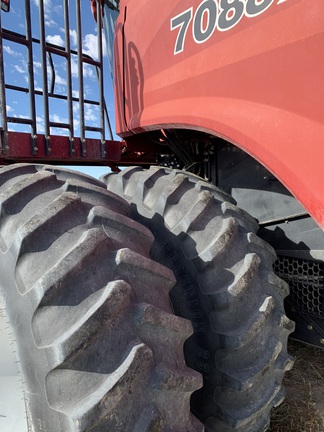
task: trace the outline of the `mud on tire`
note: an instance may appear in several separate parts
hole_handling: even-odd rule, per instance
[[[168,295],[174,280],[173,272],[148,258],[153,239],[149,230],[128,218],[129,204],[106,190],[104,184],[89,177],[53,167],[20,164],[0,169],[0,283],[1,297],[17,341],[20,364],[24,381],[24,393],[30,430],[63,432],[78,431],[111,431],[118,432],[171,431],[182,432],[202,430],[202,425],[189,413],[189,400],[192,392],[201,386],[201,376],[184,365],[183,344],[193,331],[189,322],[172,314]]]
[[[156,167],[146,170],[132,166],[117,174],[108,174],[102,178],[108,188],[131,203],[131,216],[153,231],[155,239],[151,254],[152,258],[173,270],[177,281],[171,292],[172,303],[176,314],[191,320],[194,328],[194,333],[185,344],[185,357],[188,365],[204,375],[204,387],[192,395],[192,410],[205,425],[207,432],[245,431],[258,432],[268,429],[271,408],[279,404],[285,395],[281,384],[284,373],[291,367],[292,361],[287,352],[287,336],[293,329],[293,323],[287,319],[283,306],[283,299],[288,293],[287,285],[273,273],[272,264],[275,259],[275,253],[271,247],[256,236],[257,224],[250,216],[236,207],[233,199],[217,188],[192,175]]]

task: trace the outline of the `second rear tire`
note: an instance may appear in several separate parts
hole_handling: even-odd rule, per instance
[[[287,339],[294,326],[284,313],[283,300],[288,293],[288,286],[273,273],[272,265],[276,257],[273,249],[256,235],[257,223],[247,214],[236,207],[233,199],[222,191],[192,175],[188,175],[181,171],[153,167],[147,171],[135,166],[116,173],[109,174],[102,179],[110,190],[127,200],[131,205],[131,216],[152,231],[155,237],[151,257],[174,271],[177,281],[171,292],[171,299],[176,315],[192,320],[194,335],[185,343],[185,357],[188,365],[204,375],[204,387],[192,395],[191,409],[204,424],[207,432],[261,432],[268,428],[271,408],[279,404],[284,396],[282,381],[285,371],[291,368],[293,362],[287,353]]]

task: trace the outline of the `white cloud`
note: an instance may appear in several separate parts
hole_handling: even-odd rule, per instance
[[[86,34],[83,39],[82,43],[83,47],[82,49],[83,53],[88,55],[92,57],[93,59],[97,60],[98,58],[98,36],[95,34]],[[105,56],[107,52],[106,41],[104,35],[102,39],[103,47],[103,55]]]
[[[77,31],[72,29],[70,29],[70,40],[71,48],[74,49],[76,48],[77,44]],[[61,27],[59,29],[61,33],[65,34],[65,28]]]
[[[78,64],[77,60],[75,56],[72,56],[71,59],[71,68],[72,76],[77,77],[78,75]]]
[[[55,84],[62,85],[64,85],[65,87],[66,83],[66,80],[57,74],[55,76]]]
[[[99,121],[99,110],[98,106],[93,106],[89,104],[85,104],[84,107],[84,117],[86,124],[91,125],[98,125]],[[73,105],[74,123],[74,127],[75,129],[79,128],[80,124],[79,115],[80,117],[80,107],[79,105],[76,101]]]
[[[55,79],[54,84],[57,85],[61,85],[66,86],[66,80],[57,73],[57,68],[55,68]],[[51,83],[52,71],[52,70],[50,66],[48,64],[47,68],[48,76]]]
[[[41,62],[35,61],[33,63],[35,68],[41,68],[42,65]]]
[[[76,119],[73,119],[74,130],[78,129],[80,125],[80,121]]]
[[[76,30],[71,30],[70,28],[70,32],[71,42],[73,46],[76,46],[77,44],[77,34]]]
[[[27,72],[27,67],[22,67],[18,65],[14,65],[14,67],[17,71],[18,72],[22,74],[28,73]]]
[[[94,94],[94,87],[93,85],[89,85],[85,84],[84,87],[84,89],[85,97],[89,98],[90,96]]]
[[[37,129],[38,133],[44,133],[44,118],[40,116],[36,116],[36,121]]]
[[[58,27],[57,22],[53,19],[52,14],[54,10],[57,14],[59,10],[58,7],[59,6],[53,6],[53,5],[51,0],[44,0],[44,10],[45,26],[50,27]],[[39,0],[33,0],[34,4],[39,8]]]
[[[60,35],[49,35],[46,37],[46,41],[52,44],[59,46],[64,46],[65,44],[64,40],[63,39]]]
[[[63,117],[61,117],[57,114],[51,114],[50,116],[50,120],[57,123],[68,123],[68,119]]]
[[[98,108],[97,106],[93,106],[86,104],[85,104],[84,108],[85,116],[85,120],[87,121],[94,122],[99,120]]]
[[[7,113],[12,113],[14,110],[11,106],[7,105],[6,106]]]
[[[53,127],[51,127],[51,133],[57,135],[63,136],[67,136],[69,132],[67,128]],[[57,123],[63,123],[67,124],[68,123],[68,119],[64,117],[57,114],[51,114],[50,117],[50,121]]]
[[[62,5],[60,5],[56,4],[54,7],[55,12],[59,15],[63,16],[63,9]]]
[[[90,65],[84,64],[83,67],[83,73],[85,78],[95,78],[94,68],[93,66],[91,67]]]
[[[95,78],[95,76],[94,67],[87,64],[83,64],[83,72],[84,78]],[[76,57],[72,55],[71,60],[71,72],[73,77],[78,77],[79,73],[78,72],[78,62]]]
[[[98,59],[98,39],[96,35],[92,34],[86,34],[83,40],[83,53],[87,54],[93,58],[96,59]]]
[[[30,117],[28,115],[18,114],[20,115],[14,114],[13,117],[23,119],[27,119]]]
[[[4,51],[8,53],[8,54],[13,56],[16,57],[22,57],[22,54],[18,52],[11,49],[10,46],[4,45],[3,48]]]
[[[52,6],[51,1],[52,0],[44,0],[44,7],[50,7]],[[39,0],[33,0],[34,4],[38,7],[39,7]]]
[[[56,21],[52,19],[47,16],[47,18],[45,15],[45,25],[46,27],[50,27],[51,28],[56,27],[58,26]]]

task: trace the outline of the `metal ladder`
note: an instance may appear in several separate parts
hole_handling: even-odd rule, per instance
[[[102,15],[98,14],[97,26],[98,44],[98,61],[82,52],[82,19],[81,0],[75,0],[75,19],[77,38],[77,50],[71,49],[70,31],[71,27],[70,11],[69,0],[62,0],[64,15],[65,46],[58,46],[46,41],[45,15],[44,0],[39,0],[39,38],[33,37],[30,0],[24,0],[25,22],[25,34],[21,34],[2,27],[0,13],[0,88],[1,122],[0,161],[48,161],[56,163],[69,162],[105,163],[120,159],[120,141],[114,141],[108,113],[104,97]],[[26,47],[28,68],[28,87],[18,86],[6,83],[3,46],[4,39]],[[28,94],[29,98],[30,116],[26,118],[10,116],[7,111],[7,90],[12,90]],[[84,65],[92,65],[95,69],[97,75],[99,100],[86,99],[84,95]],[[55,91],[56,81],[56,74],[53,55],[64,59],[66,67],[66,95],[61,94]],[[67,123],[51,121],[50,116],[50,103],[52,99],[63,100],[67,105],[68,119]],[[35,88],[34,51],[36,47],[40,52],[42,75],[42,89]],[[94,126],[87,125],[85,119],[85,104],[99,107],[98,125]],[[35,94],[42,97],[44,121],[43,125],[44,133],[39,135],[37,128],[36,107]],[[72,91],[72,57],[77,58],[78,70],[78,97]],[[75,137],[73,103],[79,103],[79,136]],[[8,129],[11,124],[24,124],[30,126],[30,134],[16,132]],[[66,131],[67,136],[61,136],[51,135],[51,128],[59,128]],[[85,133],[90,131],[99,134],[99,139],[87,138]],[[90,8],[88,4],[85,11],[92,20]],[[97,0],[97,10],[101,10],[102,6],[101,2]],[[106,141],[106,134],[110,136]]]

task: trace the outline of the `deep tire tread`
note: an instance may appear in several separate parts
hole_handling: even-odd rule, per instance
[[[17,334],[22,350],[26,350],[23,368],[30,391],[28,401],[36,430],[39,418],[46,416],[44,422],[48,430],[71,432],[113,430],[117,432],[131,432],[144,418],[148,406],[153,406],[156,413],[147,424],[161,424],[161,431],[201,432],[202,427],[189,413],[189,400],[192,392],[201,386],[201,376],[194,371],[188,369],[183,358],[183,341],[193,333],[190,323],[172,314],[168,296],[174,281],[173,272],[148,258],[153,239],[149,230],[128,218],[129,206],[124,200],[107,191],[103,183],[80,174],[72,174],[67,170],[45,166],[20,165],[0,169],[0,195],[4,203],[3,225],[0,220],[1,246],[4,258],[2,270],[7,266],[13,278],[6,277],[4,285],[10,282],[12,286],[8,293],[15,308],[10,313],[20,316],[23,335]],[[38,365],[37,370],[31,367],[34,363]]]
[[[200,370],[201,358],[195,359],[191,351],[204,353],[210,351],[209,358],[215,360],[205,372],[205,387],[193,395],[192,409],[205,423],[206,431],[260,432],[267,429],[271,409],[281,397],[281,383],[284,372],[291,367],[291,360],[287,353],[287,337],[294,327],[284,314],[283,301],[288,292],[286,284],[274,275],[272,266],[275,256],[274,250],[255,235],[259,226],[252,217],[236,207],[233,199],[215,187],[182,172],[155,167],[148,170],[130,167],[117,174],[109,174],[101,179],[107,183],[107,188],[127,200],[131,205],[133,218],[157,232],[157,222],[162,233],[152,250],[153,256],[172,268],[179,280],[172,293],[175,310],[181,315],[192,319],[197,336],[187,341],[185,353],[190,366]],[[210,323],[195,325],[195,315],[191,315],[191,303],[199,306]],[[192,288],[182,293],[182,283],[192,283],[195,276],[197,283],[195,294]],[[165,238],[174,245],[166,248],[169,259],[161,250]],[[181,266],[192,276],[184,278]],[[187,308],[181,305],[190,299]],[[202,330],[203,338],[198,339]],[[179,248],[183,257],[179,258]]]

